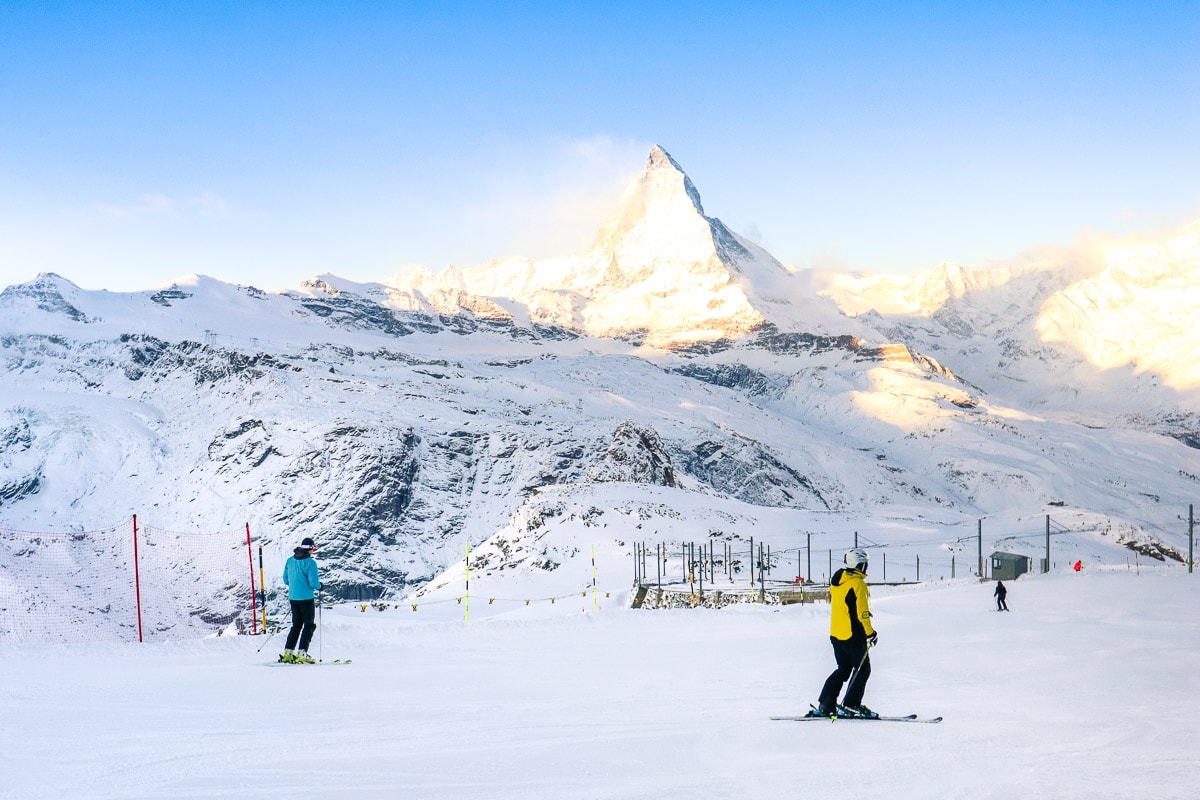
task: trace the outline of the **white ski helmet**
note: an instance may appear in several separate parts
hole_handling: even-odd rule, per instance
[[[844,556],[844,563],[847,568],[854,569],[865,572],[869,559],[866,550],[859,548],[855,548],[846,552]]]

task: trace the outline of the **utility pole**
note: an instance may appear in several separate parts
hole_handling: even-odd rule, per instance
[[[1192,551],[1195,540],[1195,517],[1192,516],[1192,504],[1188,504],[1188,575],[1192,575]]]
[[[811,554],[811,533],[807,533],[807,566],[806,579],[810,581],[812,577]]]
[[[978,571],[977,575],[981,580],[983,577],[983,567],[982,544],[982,518],[978,522],[977,534],[978,538]]]
[[[750,556],[749,560],[750,566],[750,573],[749,575],[751,592],[753,593],[755,577],[754,570],[755,551],[754,550],[754,538],[750,536]]]
[[[1045,567],[1043,572],[1048,573],[1050,570],[1050,516],[1046,514],[1045,527],[1046,546]]]

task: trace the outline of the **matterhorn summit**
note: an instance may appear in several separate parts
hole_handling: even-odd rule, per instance
[[[531,322],[557,325],[591,335],[635,339],[659,346],[742,336],[770,323],[788,329],[829,327],[812,324],[813,312],[799,313],[796,302],[824,309],[826,315],[837,319],[838,334],[853,326],[825,300],[804,292],[793,274],[769,253],[730,230],[720,220],[705,215],[699,191],[677,162],[660,146],[652,148],[643,171],[604,221],[592,245],[581,255],[536,262],[521,258],[500,259],[466,271],[451,267],[439,275],[411,271],[393,281],[396,290],[420,292],[436,306],[463,305],[467,297],[511,300],[525,307]]]
[[[582,271],[593,288],[583,315],[589,331],[610,335],[622,329],[645,329],[653,339],[683,340],[737,337],[773,320],[769,305],[786,304],[793,289],[790,272],[767,252],[732,232],[720,220],[705,216],[698,191],[676,161],[659,146],[650,152],[643,174],[608,217],[591,248],[581,258]]]

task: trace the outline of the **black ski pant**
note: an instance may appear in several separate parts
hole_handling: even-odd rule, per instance
[[[313,598],[306,600],[291,600],[292,624],[286,640],[285,648],[289,650],[298,649],[307,651],[316,627],[315,616],[315,602]]]
[[[819,698],[820,707],[827,710],[835,707],[838,702],[838,697],[845,682],[850,679],[857,667],[858,671],[847,691],[845,698],[845,705],[853,707],[861,704],[866,684],[871,672],[867,641],[858,639],[841,640],[830,636],[838,668],[829,676],[824,685]]]
[[[1002,610],[1006,611],[1008,610],[1005,597],[998,595],[997,598],[997,609],[998,611]]]

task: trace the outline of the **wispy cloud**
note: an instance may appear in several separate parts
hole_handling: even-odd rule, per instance
[[[504,164],[481,178],[479,191],[462,210],[463,223],[486,236],[500,240],[516,254],[537,258],[574,253],[591,241],[607,214],[629,184],[641,171],[651,144],[605,136],[562,140],[542,145],[534,151],[507,154],[495,163]]]
[[[198,195],[179,199],[162,194],[145,194],[138,201],[123,205],[99,202],[93,203],[93,209],[103,219],[116,222],[134,222],[146,219],[191,216],[214,217],[227,216],[231,210],[231,206],[225,198],[210,189]]]

